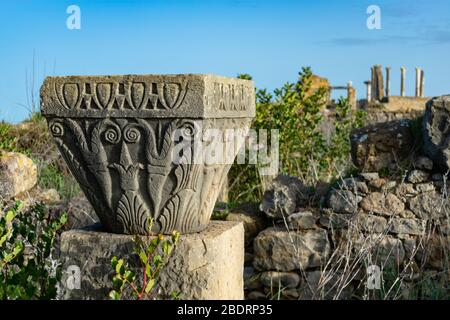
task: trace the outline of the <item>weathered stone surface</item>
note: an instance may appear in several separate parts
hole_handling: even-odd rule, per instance
[[[404,261],[405,255],[405,251],[402,244],[402,241],[399,239],[389,235],[384,236],[380,239],[380,235],[373,235],[367,237],[372,240],[367,240],[372,243],[371,249],[372,263],[377,265],[384,269],[384,268],[397,267]]]
[[[148,217],[155,219],[152,232],[170,234],[174,230],[184,233],[198,232],[206,228],[222,185],[249,128],[251,120],[255,113],[254,85],[251,81],[210,75],[127,75],[123,76],[47,77],[41,89],[41,109],[49,124],[49,128],[60,151],[98,216],[105,229],[110,232],[132,234],[148,234]],[[233,143],[222,143],[229,140],[229,129],[233,129],[235,134]]]
[[[368,185],[370,189],[377,191],[381,191],[386,183],[388,182],[388,180],[384,178],[377,178],[379,179],[374,179],[369,182]]]
[[[387,230],[387,221],[385,218],[362,212],[355,214],[336,214],[334,213],[321,215],[319,222],[322,226],[327,228],[334,229],[338,229],[354,227],[358,228],[360,230],[368,232],[379,233],[383,232]]]
[[[393,233],[405,234],[416,235],[424,235],[425,232],[426,222],[425,220],[417,219],[394,218],[393,218],[390,223],[390,227],[389,231]]]
[[[446,170],[450,169],[450,151],[448,125],[450,122],[450,95],[446,95],[444,96],[436,97],[427,102],[423,122],[423,138],[424,142],[423,146],[424,150],[439,168],[446,171]]]
[[[410,210],[419,218],[427,220],[430,219],[438,219],[444,216],[447,209],[448,213],[449,207],[448,199],[444,198],[443,196],[436,192],[429,192],[425,193],[422,193],[408,200],[408,205]]]
[[[361,213],[357,215],[357,220],[361,229],[364,231],[374,233],[382,233],[386,231],[388,223],[386,219],[382,217],[377,216],[370,214]]]
[[[364,172],[360,174],[363,179],[367,181],[371,181],[374,180],[379,179],[379,175],[378,172]]]
[[[369,190],[366,183],[360,178],[356,178],[350,177],[352,178],[347,178],[345,179],[340,183],[339,184],[342,189],[345,189],[351,191],[356,194],[365,194],[369,192]]]
[[[253,265],[256,270],[266,270],[291,271],[302,268],[308,268],[321,266],[326,260],[330,252],[330,245],[328,239],[326,230],[320,229],[304,231],[287,231],[280,227],[271,227],[261,232],[254,240],[254,252],[255,256]]]
[[[429,171],[433,169],[433,161],[427,157],[423,156],[419,156],[414,162],[414,166],[416,169],[423,170],[429,170]]]
[[[398,214],[404,210],[405,208],[404,204],[398,197],[391,193],[385,195],[378,192],[374,192],[365,197],[361,202],[361,206],[364,210],[378,214],[385,215],[394,215]]]
[[[310,229],[314,228],[315,224],[318,219],[318,216],[313,213],[309,211],[301,211],[303,212],[298,212],[291,215],[287,218],[287,223],[290,230],[306,229]]]
[[[431,182],[427,182],[429,183],[421,183],[416,185],[416,190],[419,192],[427,192],[434,191],[435,189],[434,184]]]
[[[327,202],[327,206],[337,213],[352,213],[356,212],[358,204],[357,198],[355,194],[348,190],[332,189],[328,196]]]
[[[261,281],[263,285],[270,288],[274,287],[283,288],[295,288],[299,285],[300,281],[300,277],[297,273],[293,272],[285,272],[269,271],[261,273]]]
[[[21,153],[11,152],[4,152],[0,151],[0,198],[4,199],[8,199],[33,188],[37,182],[37,168],[31,159]]]
[[[182,299],[243,299],[244,240],[244,232],[242,224],[237,222],[211,221],[207,229],[200,233],[182,235],[168,263],[162,270],[155,291],[158,297],[169,297],[172,292],[179,292]],[[132,268],[140,267],[139,261],[131,251],[134,247],[133,236],[82,230],[72,230],[63,233],[61,237],[61,259],[63,266],[63,277],[61,283],[63,299],[107,299],[111,289],[113,272],[110,260],[115,255],[128,261]],[[70,290],[67,286],[68,274],[68,268],[72,265],[78,266],[81,270],[81,289]]]
[[[420,170],[414,170],[410,171],[407,178],[408,182],[413,183],[419,183],[427,181],[429,181],[430,177],[430,174],[427,172]]]
[[[260,209],[266,213],[269,218],[281,218],[286,217],[294,212],[302,203],[302,199],[308,191],[298,178],[282,174],[276,177],[265,191],[264,194]]]
[[[409,183],[400,183],[396,188],[395,193],[398,197],[403,198],[412,197],[418,194],[418,191],[415,189],[413,184]]]
[[[406,158],[410,153],[414,144],[414,139],[410,127],[410,121],[406,120],[400,120],[384,123],[371,125],[360,129],[356,129],[352,131],[351,137],[352,155],[353,161],[357,167],[364,171],[378,171],[384,168],[394,168],[401,160]]]

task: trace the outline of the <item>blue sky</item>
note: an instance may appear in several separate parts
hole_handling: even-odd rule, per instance
[[[99,1],[95,0],[49,1],[16,0],[11,2],[1,1],[0,6],[0,119],[17,122],[25,118],[29,112],[21,105],[27,104],[26,75],[31,76],[33,56],[35,56],[35,86],[37,92],[45,75],[180,73],[212,73],[232,77],[239,73],[252,74],[257,87],[273,89],[288,81],[295,81],[301,66],[311,66],[314,72],[328,78],[333,85],[343,85],[351,80],[362,98],[365,91],[363,82],[370,77],[370,66],[376,64],[392,67],[392,94],[398,94],[400,67],[407,66],[407,94],[412,95],[414,87],[414,67],[419,66],[425,70],[425,93],[430,96],[450,93],[450,0],[381,0],[309,1],[222,0],[218,1],[160,0]],[[381,8],[382,30],[370,30],[366,27],[367,7],[374,4]],[[74,4],[81,8],[81,30],[70,30],[66,28],[67,7]]]

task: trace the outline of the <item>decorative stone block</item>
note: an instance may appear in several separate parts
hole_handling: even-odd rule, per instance
[[[200,233],[182,235],[167,265],[162,269],[155,288],[156,298],[164,298],[169,297],[173,291],[179,293],[181,299],[243,299],[244,295],[243,287],[244,255],[244,230],[241,222],[211,221],[207,228]],[[61,257],[63,274],[60,286],[60,299],[108,299],[108,295],[112,287],[112,279],[114,272],[111,266],[111,259],[114,255],[127,261],[132,269],[136,269],[141,266],[139,260],[133,252],[134,245],[133,236],[107,233],[85,229],[80,229],[63,232],[61,239]],[[79,290],[74,285],[73,278],[77,273],[71,274],[73,270],[79,270]]]
[[[47,77],[41,89],[41,111],[48,121],[50,130],[61,153],[94,209],[106,231],[115,233],[147,234],[149,217],[154,220],[152,232],[169,234],[174,230],[184,233],[198,232],[206,228],[213,210],[216,198],[248,130],[255,113],[255,97],[253,81],[206,75],[143,75],[64,77]]]

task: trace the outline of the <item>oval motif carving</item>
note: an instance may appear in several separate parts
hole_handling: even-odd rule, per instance
[[[107,107],[110,100],[111,96],[112,87],[110,83],[101,83],[97,84],[97,97],[101,107],[105,108]]]
[[[79,89],[77,84],[73,83],[65,83],[63,87],[63,92],[64,102],[66,103],[67,107],[71,109],[75,107],[77,103],[79,96]]]
[[[135,109],[139,109],[143,101],[145,90],[145,85],[142,83],[133,83],[131,87],[131,93],[130,91],[131,97],[131,101],[132,99],[133,106]]]
[[[164,85],[164,97],[168,107],[171,109],[175,106],[180,94],[180,85],[176,83],[168,83]]]

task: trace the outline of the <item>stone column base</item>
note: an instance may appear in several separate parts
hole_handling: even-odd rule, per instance
[[[227,221],[211,221],[207,229],[199,233],[182,235],[168,263],[162,271],[156,289],[157,297],[165,297],[170,296],[172,292],[178,292],[181,299],[243,299],[244,231],[242,223]],[[88,227],[87,229],[71,230],[63,233],[61,237],[61,259],[63,271],[59,297],[63,299],[108,299],[108,295],[112,287],[112,278],[114,274],[111,265],[111,259],[114,255],[127,261],[131,267],[139,265],[139,261],[132,252],[134,247],[133,236],[100,232]],[[79,273],[80,282],[75,281]]]

